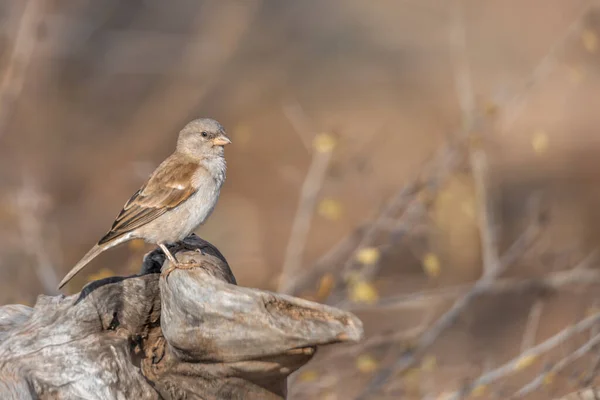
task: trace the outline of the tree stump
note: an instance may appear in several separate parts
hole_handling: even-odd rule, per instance
[[[362,322],[350,313],[312,302],[266,291],[238,286],[225,258],[215,247],[192,234],[183,241],[169,247],[180,261],[194,263],[194,269],[174,269],[167,277],[159,272],[170,265],[159,249],[145,255],[141,273],[127,278],[113,277],[89,283],[79,294],[71,296],[39,296],[35,306],[9,305],[0,307],[0,399],[282,399],[286,397],[288,376],[311,359],[319,345],[358,340],[363,336]]]

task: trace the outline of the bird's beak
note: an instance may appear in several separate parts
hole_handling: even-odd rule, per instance
[[[231,143],[231,141],[228,137],[224,135],[221,135],[215,138],[214,138],[212,142],[214,146],[224,146]]]

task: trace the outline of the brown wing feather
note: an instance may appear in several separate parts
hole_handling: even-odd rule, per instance
[[[125,205],[115,220],[111,229],[97,244],[102,244],[119,237],[154,220],[169,210],[177,206],[185,201],[197,191],[192,184],[192,179],[200,164],[193,162],[184,162],[174,159],[167,159],[156,170],[145,185],[133,195]]]

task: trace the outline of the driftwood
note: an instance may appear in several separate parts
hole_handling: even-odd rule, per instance
[[[176,269],[166,277],[159,272],[169,266],[161,250],[155,250],[145,256],[141,274],[127,278],[113,277],[90,283],[79,294],[71,296],[40,296],[34,308],[18,305],[0,306],[0,399],[280,399],[286,397],[288,375],[310,360],[318,345],[359,340],[363,333],[361,321],[350,313],[293,297],[238,286],[225,259],[215,247],[193,235],[170,248],[181,261],[197,263],[193,269]]]

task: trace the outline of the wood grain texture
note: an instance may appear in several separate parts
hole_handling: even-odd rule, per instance
[[[288,375],[310,360],[318,345],[360,340],[363,334],[362,323],[354,315],[334,308],[284,295],[237,286],[225,258],[213,245],[193,235],[169,248],[184,262],[195,261],[199,267],[188,270],[175,269],[165,280],[158,272],[169,263],[158,249],[146,255],[139,275],[125,278],[113,277],[90,283],[79,294],[71,296],[40,296],[34,308],[17,305],[0,306],[0,399],[282,399],[286,397]]]

